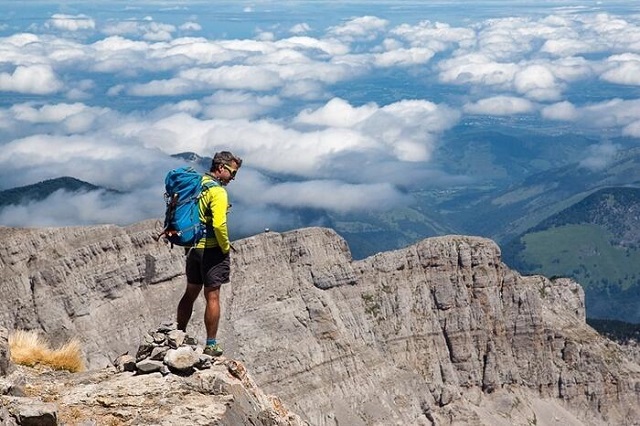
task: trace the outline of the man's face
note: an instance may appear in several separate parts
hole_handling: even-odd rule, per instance
[[[224,164],[226,165],[221,166],[218,176],[219,181],[225,186],[229,184],[233,179],[234,181],[238,168],[236,161],[232,161],[230,165]]]

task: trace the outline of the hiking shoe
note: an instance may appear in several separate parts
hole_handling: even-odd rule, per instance
[[[216,343],[215,345],[208,345],[204,348],[203,353],[210,356],[214,357],[221,356],[223,352],[223,351],[220,345]]]

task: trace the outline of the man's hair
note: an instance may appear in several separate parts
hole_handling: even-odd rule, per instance
[[[242,165],[242,159],[236,156],[228,151],[222,151],[214,154],[211,166],[210,171],[213,172],[218,168],[223,165],[227,165],[231,166],[231,162],[235,162],[238,168]]]

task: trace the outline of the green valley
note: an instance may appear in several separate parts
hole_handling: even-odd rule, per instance
[[[640,188],[607,188],[595,192],[584,199],[541,223],[503,246],[503,254],[506,264],[526,274],[542,274],[548,276],[568,276],[582,284],[585,289],[588,316],[595,318],[605,318],[640,323]]]

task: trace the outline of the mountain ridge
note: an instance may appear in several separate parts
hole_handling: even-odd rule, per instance
[[[267,232],[234,242],[232,283],[222,290],[221,340],[227,354],[244,362],[259,386],[315,425],[426,424],[474,423],[479,424],[550,424],[549,412],[568,424],[633,424],[640,415],[640,367],[614,343],[602,337],[586,324],[582,288],[572,280],[522,276],[502,263],[500,248],[490,239],[457,235],[429,238],[408,247],[354,261],[345,240],[328,228],[304,228],[283,233]],[[13,230],[0,250],[0,304],[0,326],[43,330],[52,340],[63,340],[72,335],[82,337],[90,364],[97,367],[129,349],[149,327],[172,317],[184,284],[184,253],[153,240],[155,222],[149,221],[126,227],[106,226]],[[202,303],[199,299],[189,332],[202,336]]]
[[[0,208],[10,205],[27,203],[31,201],[39,201],[43,200],[56,191],[63,190],[69,192],[77,192],[82,191],[87,192],[91,191],[104,190],[110,193],[122,193],[119,191],[94,185],[71,176],[63,176],[45,180],[32,184],[8,189],[0,191]]]

